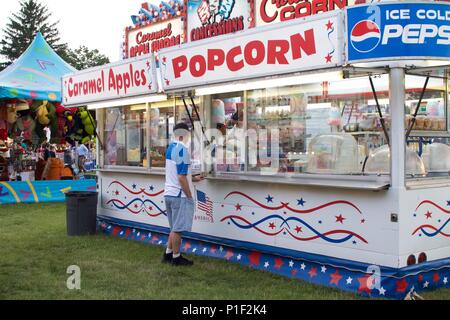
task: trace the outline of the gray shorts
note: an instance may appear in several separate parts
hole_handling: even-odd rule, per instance
[[[179,233],[184,232],[191,232],[192,230],[193,221],[195,208],[194,200],[185,198],[171,197],[166,196],[165,200],[168,220],[171,231]]]

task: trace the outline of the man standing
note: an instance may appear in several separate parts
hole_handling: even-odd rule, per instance
[[[190,131],[188,125],[181,123],[174,126],[174,140],[167,149],[166,158],[166,170],[165,199],[167,214],[171,231],[168,242],[168,245],[163,257],[163,263],[171,263],[175,266],[192,266],[193,262],[183,257],[180,252],[182,233],[191,231],[192,227],[195,208],[194,199],[193,199],[191,182],[199,182],[203,180],[203,177],[192,177],[190,167],[190,154],[188,148],[190,141]]]

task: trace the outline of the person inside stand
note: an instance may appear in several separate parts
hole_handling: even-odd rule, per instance
[[[226,131],[226,147],[228,155],[227,156],[227,161],[233,160],[234,165],[242,167],[245,162],[244,156],[244,146],[243,144],[245,140],[244,125],[244,113],[242,109],[238,109],[238,111],[234,113],[231,119],[230,124],[232,128]],[[233,159],[229,159],[231,153]]]
[[[190,131],[188,126],[184,123],[179,123],[174,128],[174,140],[167,149],[166,158],[166,165],[165,200],[168,220],[171,232],[169,238],[167,248],[163,256],[162,263],[170,263],[175,266],[192,266],[193,262],[183,257],[180,252],[181,242],[183,232],[191,232],[195,208],[193,196],[193,188],[190,183],[203,181],[204,177],[192,177],[190,165],[190,153],[188,147],[190,144]]]
[[[86,145],[87,145],[87,143],[85,144],[81,144],[78,148],[77,150],[78,154],[78,163],[80,172],[86,172],[84,165],[88,155],[89,151],[89,150]]]

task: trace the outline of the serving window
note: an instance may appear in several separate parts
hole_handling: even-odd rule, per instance
[[[413,75],[406,75],[405,81],[406,87],[405,118],[406,136],[406,143],[407,147],[406,154],[405,174],[407,179],[445,178],[450,176],[450,140],[448,106],[449,95],[448,82],[443,71],[442,76],[432,77]]]
[[[186,100],[186,107],[182,99],[171,99],[161,102],[111,108],[98,110],[103,113],[103,132],[105,141],[104,156],[104,164],[107,169],[116,167],[123,168],[130,167],[160,170],[165,168],[166,160],[166,150],[172,139],[173,129],[176,123],[183,122],[192,128],[202,126],[199,117],[203,117],[203,107],[198,99]],[[199,143],[193,143],[200,140],[193,138],[191,148],[193,168],[200,170],[202,161],[202,149]],[[202,139],[201,135],[197,138]]]
[[[379,104],[377,105],[368,77],[332,81],[314,82],[314,75],[309,82],[303,84],[212,95],[209,97],[212,108],[211,115],[211,128],[219,128],[224,121],[223,138],[215,140],[215,149],[214,169],[216,173],[248,173],[254,175],[281,174],[340,175],[370,175],[367,166],[368,159],[379,148],[388,147],[388,140],[384,132],[390,132],[390,116],[388,100],[389,80],[388,75],[381,75],[373,79]]]
[[[104,110],[104,128],[105,144],[104,157],[105,165],[110,166],[118,166],[145,167],[147,159],[147,139],[146,104],[123,107],[112,108]]]

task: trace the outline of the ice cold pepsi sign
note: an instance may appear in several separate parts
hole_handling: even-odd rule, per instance
[[[382,60],[392,58],[417,58],[422,57],[442,59],[450,59],[450,5],[444,4],[420,3],[401,3],[397,4],[383,4],[353,7],[347,10],[348,61],[352,62],[364,60]]]

